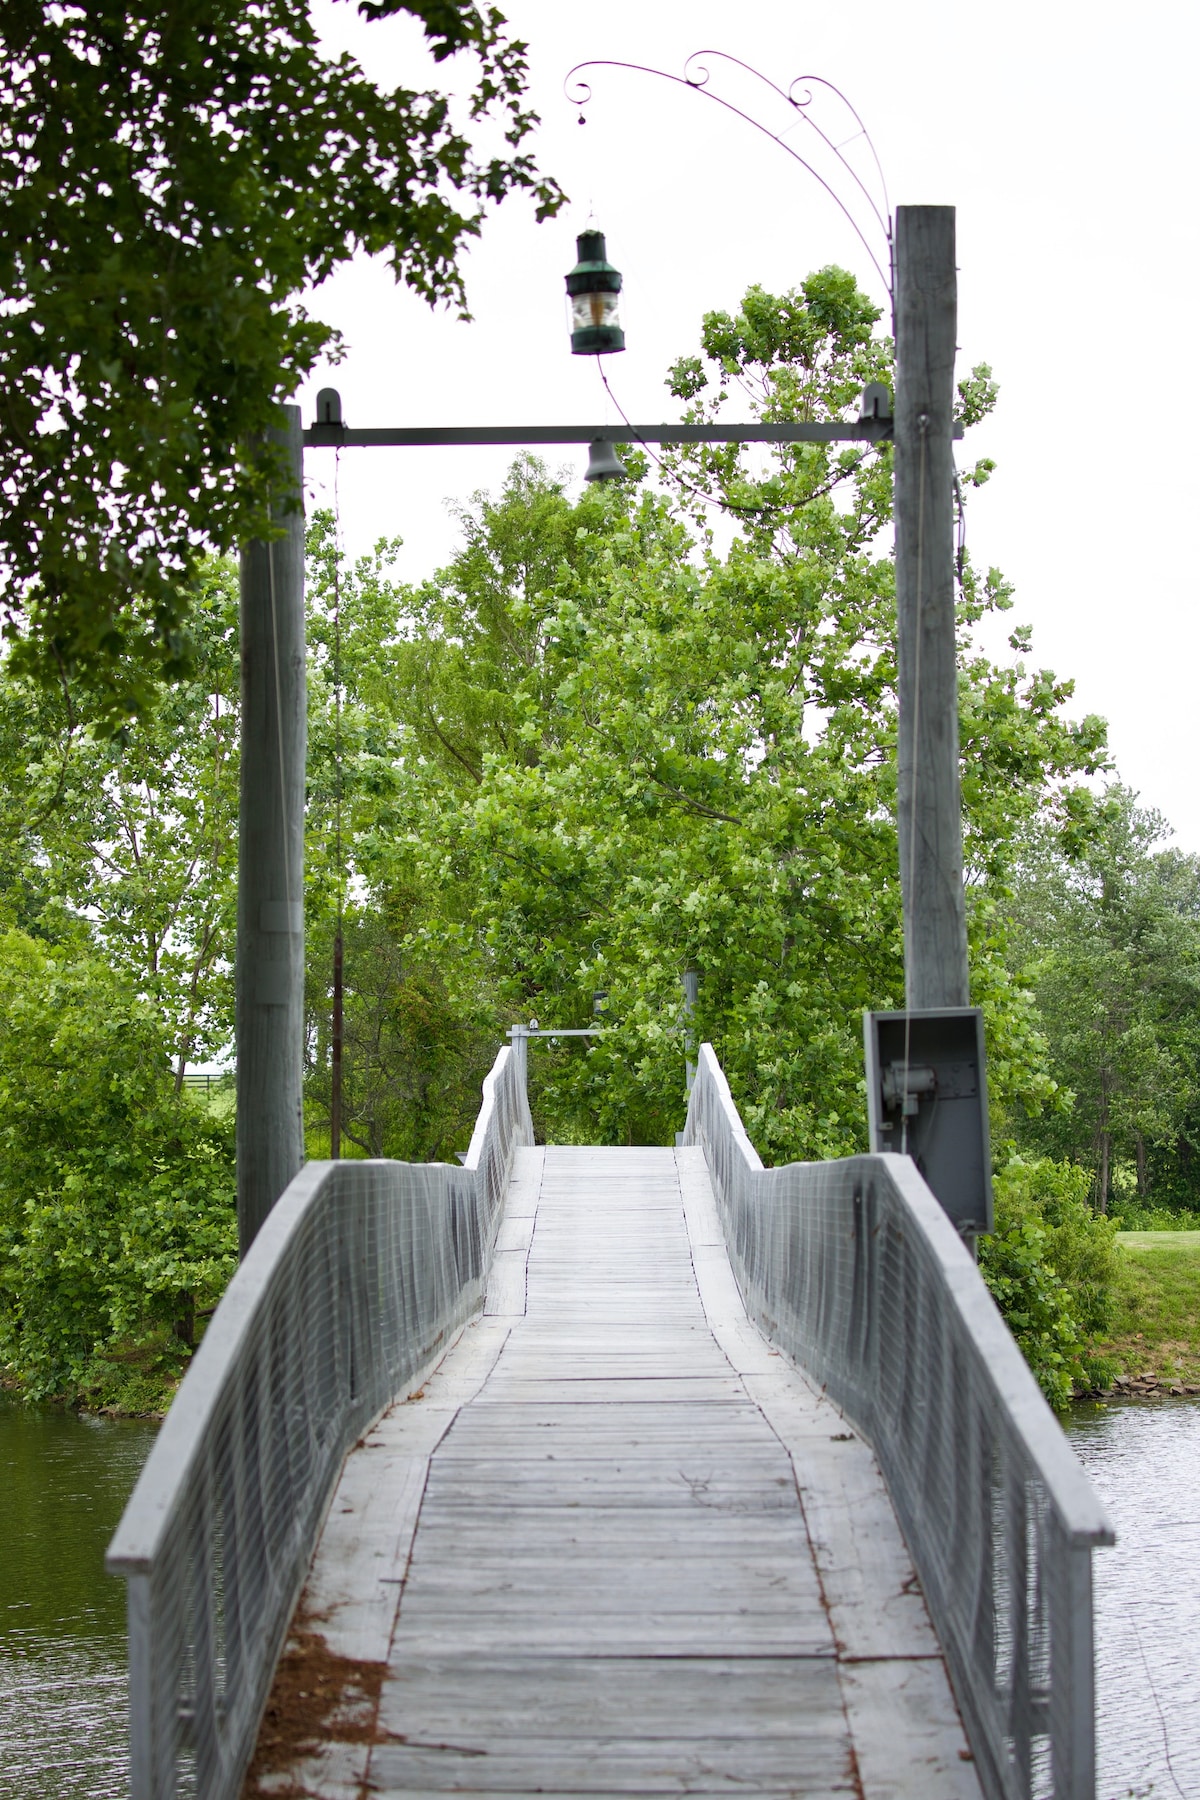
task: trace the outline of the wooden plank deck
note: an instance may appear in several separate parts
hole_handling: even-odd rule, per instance
[[[285,1658],[294,1698],[316,1642],[334,1692],[300,1728],[282,1700],[272,1706],[248,1792],[340,1800],[462,1793],[480,1796],[713,1794],[979,1800],[979,1788],[923,1604],[873,1456],[842,1419],[748,1323],[730,1273],[702,1154],[691,1150],[538,1149],[519,1153],[485,1309],[413,1397],[393,1407],[346,1463]]]

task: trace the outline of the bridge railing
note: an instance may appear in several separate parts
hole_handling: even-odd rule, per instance
[[[747,1307],[764,1332],[818,1381],[873,1447],[886,1479],[951,1675],[985,1793],[993,1800],[1093,1800],[1095,1788],[1091,1548],[1114,1541],[1104,1512],[956,1232],[908,1156],[877,1155],[764,1169],[746,1134],[711,1045],[701,1050],[683,1142],[704,1148],[737,1278]]]
[[[171,1408],[107,1553],[107,1568],[128,1580],[132,1800],[172,1800],[177,1794],[219,1800],[236,1795],[253,1746],[273,1669],[345,1454],[366,1426],[479,1305],[514,1150],[534,1138],[518,1060],[505,1048],[484,1083],[483,1102],[464,1166],[350,1160],[307,1164],[274,1207],[223,1297]]]

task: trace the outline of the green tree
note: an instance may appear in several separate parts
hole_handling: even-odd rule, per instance
[[[1088,1203],[1088,1172],[1070,1163],[1013,1158],[997,1177],[995,1233],[979,1241],[979,1269],[1050,1404],[1063,1409],[1075,1395],[1107,1387],[1114,1370],[1097,1349],[1115,1319],[1123,1280],[1112,1222],[1097,1217]]]
[[[211,561],[198,572],[191,612],[192,672],[163,693],[157,707],[115,740],[80,721],[68,683],[54,692],[4,666],[0,678],[0,834],[8,852],[9,922],[55,940],[72,939],[86,954],[98,949],[159,1010],[180,1083],[187,1064],[226,1049],[232,1030],[232,963],[236,897],[239,692],[236,571],[227,562]]]
[[[307,592],[309,615],[309,736],[306,877],[308,1045],[306,1124],[311,1154],[327,1154],[331,1089],[330,1039],[333,942],[341,905],[344,963],[343,1126],[348,1151],[417,1161],[447,1158],[467,1145],[479,1104],[480,1086],[495,1053],[496,1011],[485,968],[440,927],[440,885],[415,878],[376,880],[381,861],[391,864],[387,845],[401,818],[410,825],[414,795],[405,773],[415,749],[399,696],[401,602],[389,572],[397,546],[384,542],[350,567],[339,554],[331,515],[319,512],[310,524]]]
[[[57,1396],[142,1407],[157,1403],[192,1351],[200,1319],[213,1308],[236,1264],[232,1134],[228,1124],[174,1094],[166,1043],[156,1011],[103,962],[51,950],[22,933],[0,934],[0,1363],[29,1397]]]
[[[471,0],[363,0],[367,18],[407,14],[421,22],[434,62],[465,51],[478,63],[470,117],[500,126],[496,154],[481,154],[454,121],[443,92],[377,89],[349,56],[325,57],[302,0],[135,0],[118,7],[101,0],[10,0],[0,18],[0,602],[22,663],[90,684],[93,706],[115,724],[145,706],[157,676],[173,677],[188,665],[187,591],[200,557],[264,533],[277,462],[263,435],[301,379],[340,347],[337,332],[311,317],[299,296],[359,250],[386,256],[397,277],[430,300],[464,304],[458,257],[490,205],[515,189],[530,190],[542,218],[562,200],[521,147],[536,119],[524,106],[525,45],[504,35],[502,15]]]
[[[1032,833],[1014,885],[1012,950],[1029,974],[1050,1047],[1052,1069],[1072,1103],[1019,1126],[1021,1141],[1091,1169],[1098,1210],[1107,1211],[1116,1167],[1134,1169],[1139,1201],[1151,1200],[1151,1168],[1161,1169],[1170,1189],[1169,1169],[1191,1160],[1190,1141],[1200,1070],[1200,886],[1195,859],[1154,851],[1168,829],[1159,815],[1138,808],[1131,792],[1115,785],[1091,808],[1076,807],[1066,830],[1042,829]],[[1185,1190],[1176,1196],[1186,1204],[1195,1194]]]
[[[593,990],[608,991],[608,1036],[540,1063],[542,1127],[554,1135],[664,1142],[682,1120],[682,974],[690,963],[702,972],[696,1029],[716,1043],[753,1136],[770,1158],[840,1154],[862,1142],[860,1010],[898,1002],[902,988],[894,813],[895,668],[893,574],[882,537],[890,517],[890,450],[796,445],[753,458],[736,447],[682,451],[666,461],[667,487],[587,492],[574,506],[535,463],[520,463],[497,501],[481,496],[464,515],[464,549],[435,580],[403,595],[392,659],[404,748],[403,778],[370,881],[435,888],[446,942],[473,942],[507,1014],[570,1025],[590,1016]],[[1020,825],[1103,756],[1103,725],[1063,718],[1070,687],[1041,671],[995,667],[970,649],[969,630],[984,611],[1010,604],[1002,578],[977,574],[963,566],[963,762],[977,991],[988,1012],[998,1092],[1036,1106],[1052,1092],[1032,1003],[1003,958],[1002,876]],[[705,318],[702,356],[677,364],[670,383],[699,416],[717,412],[736,383],[767,418],[836,417],[888,368],[889,345],[871,336],[875,313],[847,276],[828,269],[783,298],[750,290],[742,313]],[[728,551],[717,548],[706,501],[734,511],[738,532]],[[984,372],[963,385],[963,412],[975,417],[995,391]]]

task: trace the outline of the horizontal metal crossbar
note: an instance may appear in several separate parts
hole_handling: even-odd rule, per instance
[[[532,1029],[520,1027],[508,1029],[506,1035],[514,1039],[537,1038],[579,1037],[597,1035],[604,1035],[607,1027],[565,1028],[557,1028],[549,1027]]]
[[[729,424],[533,425],[462,427],[392,427],[353,429],[334,423],[313,425],[304,430],[305,447],[519,446],[528,444],[655,443],[760,443],[888,441],[892,435],[892,419],[768,424],[754,422]],[[962,437],[962,426],[955,426],[953,436]]]

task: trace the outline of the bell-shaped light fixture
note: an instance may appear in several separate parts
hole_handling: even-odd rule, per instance
[[[570,304],[572,353],[580,355],[606,354],[624,350],[626,344],[618,313],[622,276],[606,259],[605,235],[599,231],[587,230],[577,237],[577,264],[566,277],[566,289]]]
[[[597,437],[591,441],[589,448],[589,461],[585,476],[586,481],[603,481],[627,478],[628,472],[617,456],[611,439]]]

